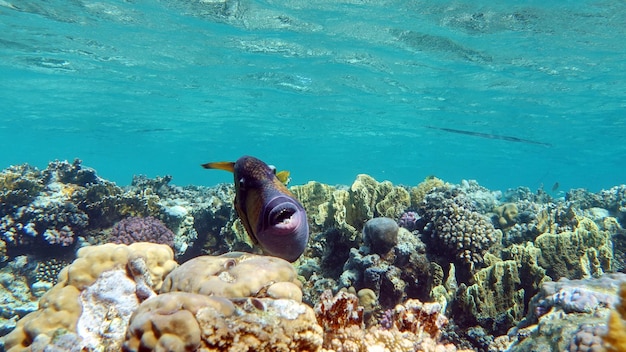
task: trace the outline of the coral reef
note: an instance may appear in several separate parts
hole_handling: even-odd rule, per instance
[[[410,188],[409,192],[411,199],[410,209],[416,209],[421,206],[423,202],[426,195],[432,190],[436,188],[445,188],[450,187],[444,181],[434,176],[430,176],[416,186]]]
[[[454,305],[455,309],[459,309],[457,323],[471,326],[478,324],[492,334],[497,335],[504,334],[512,326],[517,324],[522,319],[524,312],[524,291],[521,285],[517,262],[512,260],[502,261],[493,259],[494,263],[490,266],[479,270],[474,276],[472,285],[468,286],[461,284],[457,293],[457,297]],[[467,314],[459,314],[463,311]],[[465,322],[466,318],[470,320]]]
[[[439,338],[441,331],[448,321],[441,311],[442,307],[436,303],[423,303],[418,300],[409,300],[388,311],[386,323],[375,325],[365,329],[363,325],[363,307],[358,305],[359,299],[354,295],[342,290],[333,296],[330,291],[325,291],[320,298],[320,302],[315,307],[318,322],[324,328],[324,342],[322,351],[399,351],[458,351],[454,345],[440,343]]]
[[[402,214],[398,220],[398,226],[405,228],[409,231],[413,231],[417,229],[417,224],[420,217],[419,216],[416,211],[407,211]]]
[[[365,246],[360,247],[360,249],[351,249],[349,258],[345,263],[338,283],[339,287],[354,287],[358,289],[367,288],[372,290],[379,299],[382,308],[391,308],[405,300],[408,296],[428,298],[430,290],[433,286],[438,285],[442,282],[433,279],[435,268],[428,260],[425,254],[425,246],[417,237],[401,227],[398,231],[398,244],[384,257],[374,253],[370,253],[371,249]]]
[[[620,273],[604,274],[602,277],[577,280],[562,279],[557,282],[547,282],[543,284],[540,291],[531,301],[526,317],[514,328],[509,331],[507,335],[497,338],[495,342],[513,351],[555,350],[562,351],[580,351],[597,350],[604,345],[600,339],[605,335],[610,314],[619,301],[618,288],[626,282],[626,274]]]
[[[52,258],[44,258],[38,262],[35,271],[35,276],[32,280],[39,282],[45,282],[50,283],[53,285],[58,282],[58,276],[63,268],[71,262],[66,260],[59,258],[50,257]]]
[[[17,321],[24,316],[29,313],[37,310],[37,301],[42,294],[41,290],[31,290],[29,287],[29,273],[35,264],[25,256],[20,256],[0,269],[0,335],[5,335],[15,328]]]
[[[9,167],[0,173],[0,291],[2,295],[0,335],[13,331],[4,337],[5,348],[12,351],[77,350],[81,348],[140,349],[220,349],[210,337],[220,338],[233,350],[246,341],[263,349],[269,341],[279,350],[363,351],[378,350],[401,351],[452,351],[460,347],[488,351],[561,350],[568,351],[597,350],[603,332],[608,331],[604,344],[619,351],[626,318],[621,305],[608,317],[617,301],[616,287],[624,280],[612,272],[626,268],[625,185],[594,193],[573,189],[562,198],[552,198],[548,192],[520,187],[503,192],[491,191],[470,180],[453,185],[432,177],[413,187],[398,186],[360,174],[350,186],[331,186],[316,182],[289,188],[308,212],[311,240],[303,256],[293,264],[257,254],[233,208],[234,188],[228,184],[206,187],[172,185],[170,175],[152,179],[136,175],[130,186],[120,187],[97,176],[95,171],[75,162],[54,161],[41,171],[27,165]],[[129,250],[132,246],[106,244],[130,216],[159,223],[160,232],[149,230],[145,234],[167,233],[167,261],[130,253],[144,253],[144,249]],[[345,312],[356,312],[357,319],[347,319]],[[273,340],[269,325],[274,325],[277,337]],[[183,264],[175,270],[174,256]],[[108,248],[103,255],[98,248]]]
[[[502,228],[507,228],[512,226],[516,223],[519,212],[516,203],[506,203],[499,206],[494,209],[497,219],[497,224]]]
[[[148,216],[150,217],[131,217],[121,220],[113,226],[110,236],[110,242],[118,244],[129,244],[137,242],[147,242],[163,244],[173,247],[174,241],[174,233],[170,230],[158,219]]]

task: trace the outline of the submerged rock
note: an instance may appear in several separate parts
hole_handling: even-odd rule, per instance
[[[363,234],[364,244],[370,248],[372,252],[382,255],[384,255],[398,243],[398,233],[399,227],[395,220],[383,217],[377,217],[379,218],[374,218],[367,221],[363,229]]]

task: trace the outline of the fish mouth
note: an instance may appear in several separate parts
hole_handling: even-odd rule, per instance
[[[278,196],[269,201],[265,207],[262,226],[261,225],[262,231],[272,230],[273,233],[278,235],[283,234],[288,234],[294,231],[299,226],[302,221],[302,217],[303,209],[295,202],[291,198],[284,196]]]
[[[277,195],[265,204],[259,224],[256,238],[263,249],[268,254],[276,256],[292,262],[296,260],[301,256],[305,249],[309,238],[309,231],[307,218],[305,209],[295,199],[285,195]]]

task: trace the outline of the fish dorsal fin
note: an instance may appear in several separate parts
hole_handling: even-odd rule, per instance
[[[284,170],[277,173],[276,172],[276,176],[283,184],[287,185],[291,179],[290,178],[290,172],[286,170]]]
[[[227,171],[232,172],[234,172],[234,167],[235,163],[233,162],[209,162],[211,163],[206,163],[201,165],[203,168],[208,169],[218,169]]]

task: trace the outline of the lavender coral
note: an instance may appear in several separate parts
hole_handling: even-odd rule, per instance
[[[110,242],[118,244],[129,244],[137,242],[147,242],[163,244],[173,247],[174,241],[174,233],[170,230],[158,219],[149,216],[144,218],[140,217],[130,217],[122,220],[113,226],[111,233]]]

